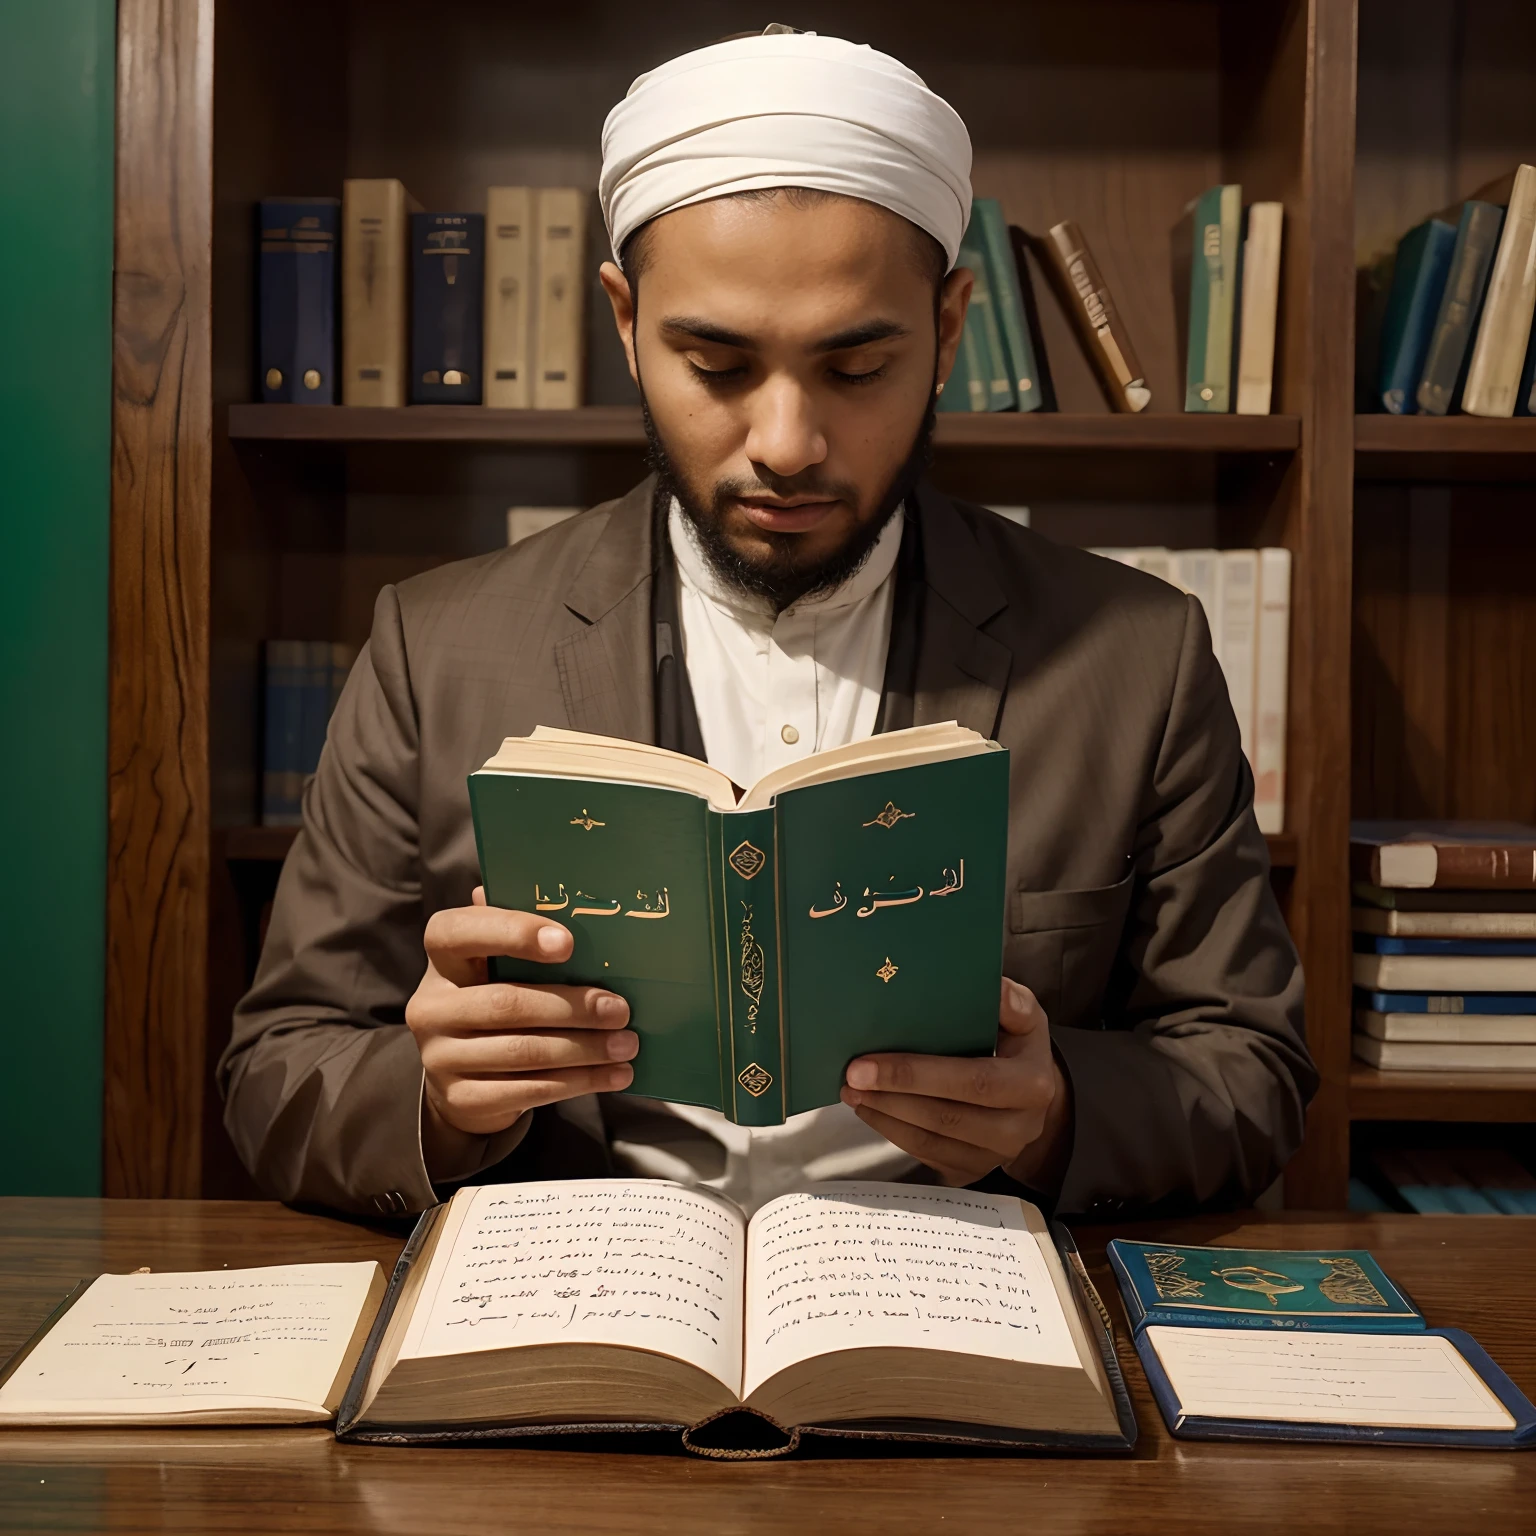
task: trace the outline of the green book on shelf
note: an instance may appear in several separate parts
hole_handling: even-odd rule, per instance
[[[1230,412],[1242,241],[1242,190],[1239,184],[1225,184],[1210,189],[1189,206],[1192,249],[1185,406],[1187,412]]]
[[[976,323],[977,355],[981,363],[981,371],[970,379],[971,405],[972,410],[997,411],[1017,409],[1018,399],[1004,342],[981,234],[974,216],[960,247],[958,264],[972,272],[974,281],[967,318],[968,330],[974,317]]]
[[[981,319],[973,302],[968,310],[951,372],[940,395],[937,408],[941,412],[962,412],[983,411],[987,409],[987,393],[985,381],[985,342],[981,332]]]
[[[1011,383],[1015,391],[1017,407],[1022,413],[1040,409],[1045,400],[1026,313],[1023,291],[1009,230],[1000,202],[993,198],[976,198],[972,206],[972,229],[979,234],[983,246],[985,270],[993,309],[997,319]]]
[[[774,770],[738,799],[728,777],[696,759],[644,745],[540,727],[531,737],[510,738],[468,783],[486,898],[492,905],[541,913],[571,930],[574,953],[559,965],[503,958],[491,961],[493,980],[602,985],[625,997],[641,1044],[630,1093],[717,1109],[737,1124],[768,1125],[837,1101],[848,1061],[876,1049],[979,1056],[994,1050],[1000,989],[1008,800],[1008,752],[953,722],[887,733]]]

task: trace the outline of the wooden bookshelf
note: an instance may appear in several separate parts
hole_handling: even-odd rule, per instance
[[[114,1196],[235,1193],[211,1075],[251,956],[252,904],[269,892],[287,833],[256,828],[259,642],[272,634],[362,640],[378,585],[497,544],[509,504],[583,505],[620,492],[639,475],[643,444],[634,397],[594,294],[587,408],[570,413],[269,407],[252,404],[252,203],[264,194],[337,194],[344,176],[398,176],[428,208],[481,207],[487,184],[595,184],[601,119],[639,71],[729,29],[712,0],[679,0],[635,27],[632,7],[605,0],[550,11],[477,0],[431,8],[409,0],[120,0],[113,519],[113,635],[105,1187]],[[908,0],[825,0],[813,24],[894,52],[956,105],[973,131],[975,189],[1035,231],[1070,216],[1083,226],[1146,368],[1154,406],[1140,417],[1111,416],[1061,311],[1043,294],[1040,319],[1061,414],[943,417],[936,438],[936,479],[954,493],[1000,505],[1028,504],[1037,530],[1082,544],[1287,545],[1294,557],[1287,834],[1270,842],[1276,890],[1308,969],[1308,1036],[1324,1079],[1286,1189],[1292,1205],[1343,1205],[1352,1107],[1347,860],[1351,748],[1352,579],[1357,556],[1381,564],[1356,531],[1356,469],[1388,453],[1355,418],[1351,365],[1358,211],[1390,201],[1371,143],[1402,151],[1404,124],[1423,116],[1415,81],[1366,79],[1374,68],[1393,13],[1373,0],[986,0],[967,28],[935,33],[931,8]],[[1169,235],[1187,203],[1213,182],[1284,202],[1286,226],[1273,417],[1185,416]],[[1366,604],[1382,625],[1423,633],[1395,574]],[[1444,200],[1414,184],[1377,220],[1395,235]],[[1376,787],[1363,794],[1357,747],[1353,806],[1408,804]],[[1513,124],[1529,122],[1528,91],[1500,109]],[[1505,0],[1478,0],[1525,38]],[[1368,716],[1386,743],[1390,713],[1379,700]],[[1356,168],[1357,89],[1366,144]]]
[[[1384,1071],[1356,1062],[1350,1072],[1350,1105],[1353,1120],[1485,1122],[1536,1122],[1536,1072],[1432,1072]]]
[[[1355,427],[1356,475],[1365,480],[1451,484],[1461,482],[1529,480],[1536,465],[1536,418],[1493,419],[1462,415],[1441,417],[1419,416],[1400,417],[1382,414],[1357,416]]]

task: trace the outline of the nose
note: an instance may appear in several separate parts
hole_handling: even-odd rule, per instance
[[[749,405],[750,419],[745,451],[754,465],[771,477],[790,477],[824,461],[827,453],[827,441],[816,417],[813,401],[803,387],[791,377],[773,376],[753,393]]]

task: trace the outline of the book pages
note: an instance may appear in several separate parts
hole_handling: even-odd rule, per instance
[[[1079,1369],[1081,1361],[1036,1237],[1029,1230],[1017,1199],[935,1187],[847,1183],[819,1185],[814,1192],[790,1194],[763,1207],[748,1230],[745,1397],[787,1366],[817,1355],[854,1348],[909,1347]]]
[[[595,1344],[647,1349],[694,1364],[740,1395],[744,1240],[741,1214],[721,1198],[669,1182],[571,1180],[520,1186],[487,1186],[459,1193],[399,1356],[406,1359],[548,1344]]]
[[[1145,1330],[1175,1391],[1182,1416],[1405,1428],[1509,1431],[1515,1425],[1512,1417],[1449,1339],[1437,1335],[1292,1332],[1153,1326]]]
[[[373,1262],[298,1265],[195,1273],[154,1273],[99,1276],[0,1388],[0,1419],[136,1419],[182,1414],[225,1414],[251,1408],[267,1411],[254,1417],[329,1418],[328,1400],[379,1268]]]

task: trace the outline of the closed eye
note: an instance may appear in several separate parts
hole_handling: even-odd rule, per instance
[[[697,379],[707,386],[716,387],[741,380],[749,372],[745,364],[723,369],[711,369],[703,367],[690,359],[689,365]]]
[[[887,367],[883,364],[878,367],[866,372],[854,373],[833,369],[828,371],[835,381],[854,385],[860,385],[872,383],[883,377]]]

